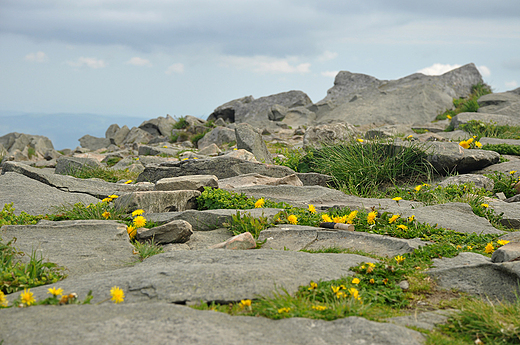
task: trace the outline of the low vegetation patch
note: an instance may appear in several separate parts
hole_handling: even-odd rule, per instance
[[[480,108],[477,101],[481,96],[492,93],[491,89],[488,85],[481,83],[472,86],[471,94],[465,98],[454,99],[453,102],[455,109],[451,110],[447,110],[441,114],[437,115],[436,120],[450,119],[460,113],[465,112],[475,112]]]
[[[500,125],[493,122],[485,122],[478,120],[472,120],[467,123],[460,126],[461,129],[465,131],[478,138],[485,137],[504,139],[520,139],[520,126]],[[505,149],[502,145],[500,148]]]
[[[74,169],[69,172],[68,175],[78,178],[85,179],[93,178],[97,178],[101,179],[105,181],[114,183],[123,180],[135,180],[138,176],[140,172],[132,172],[127,169],[119,170],[115,170],[102,167],[96,167],[84,166],[80,169]]]
[[[486,144],[480,149],[494,151],[502,155],[515,155],[520,156],[520,146],[516,145],[504,144]]]

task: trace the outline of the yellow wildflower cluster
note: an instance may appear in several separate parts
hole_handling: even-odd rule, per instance
[[[491,242],[487,244],[484,251],[489,254],[493,253],[495,249],[492,242]]]
[[[119,198],[118,197],[117,195],[110,195],[106,198],[102,199],[102,202],[108,203],[114,200],[115,199]]]
[[[283,307],[285,308],[282,308],[278,309],[278,313],[286,313],[290,312],[291,308]]]
[[[141,216],[144,212],[144,210],[140,209],[139,209],[132,212],[132,217],[136,217],[133,220],[133,224],[129,226],[127,226],[127,232],[130,238],[131,239],[132,239],[136,236],[137,230],[137,229],[145,226],[146,225],[146,221],[145,217]]]
[[[240,308],[251,307],[251,302],[253,302],[249,299],[244,299],[246,300],[241,300],[241,302],[239,304]]]
[[[312,306],[311,308],[318,311],[322,311],[327,309],[327,307],[326,306],[322,306],[318,305],[316,306]]]
[[[8,302],[6,298],[4,293],[1,290],[0,292],[0,307],[6,307],[8,306]]]
[[[261,198],[257,200],[254,205],[256,209],[257,208],[262,208],[264,206],[265,202],[264,198]]]
[[[289,223],[296,225],[298,222],[297,217],[294,215],[290,215],[289,217],[288,215],[287,221],[288,219]]]
[[[480,149],[482,146],[482,144],[478,141],[475,140],[476,136],[473,136],[473,137],[466,140],[464,140],[460,142],[459,143],[460,146],[466,149],[472,148],[476,148],[475,147]]]
[[[325,222],[332,222],[332,220],[328,214],[323,214],[322,216],[322,220]]]

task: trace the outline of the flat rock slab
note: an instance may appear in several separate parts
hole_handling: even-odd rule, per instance
[[[510,171],[520,171],[520,160],[516,159],[517,160],[511,160],[508,162],[501,163],[495,164],[474,172],[474,173],[483,174],[490,174],[496,171],[497,172],[502,172],[507,175],[508,175]]]
[[[350,317],[333,321],[292,318],[273,320],[261,317],[233,316],[219,312],[195,310],[188,307],[164,303],[151,303],[129,304],[125,302],[118,305],[107,303],[100,305],[41,306],[27,308],[11,308],[1,310],[0,337],[7,344],[40,344],[44,338],[46,343],[53,344],[240,344],[346,344],[417,345],[424,343],[424,336],[420,333],[402,326],[371,321],[358,317]]]
[[[239,210],[235,209],[220,209],[199,211],[195,210],[188,210],[181,212],[150,213],[145,215],[147,220],[153,221],[159,224],[163,224],[175,220],[184,220],[190,223],[194,231],[207,231],[221,228],[223,224],[231,222],[233,216],[239,212],[241,216],[244,215],[249,215],[256,218],[261,217],[266,217],[272,220],[276,214],[282,211],[282,209],[268,208],[256,208],[254,209]]]
[[[427,274],[435,278],[439,287],[446,289],[456,289],[474,295],[478,295],[483,297],[487,296],[492,299],[506,300],[513,302],[517,300],[517,296],[520,292],[519,286],[520,276],[520,261],[500,263],[492,263],[490,258],[484,256],[479,254],[468,252],[464,252],[453,258],[434,259],[434,268],[430,269]]]
[[[105,272],[101,272],[65,279],[55,285],[67,291],[75,292],[85,297],[89,290],[93,291],[93,304],[110,296],[109,291],[115,285],[125,290],[125,302],[138,302],[163,301],[173,303],[197,303],[201,301],[214,301],[225,302],[256,298],[259,295],[270,295],[276,288],[284,288],[290,293],[296,292],[299,286],[308,284],[312,281],[337,279],[354,274],[348,269],[363,262],[376,262],[377,260],[364,256],[349,254],[314,254],[299,252],[264,250],[231,251],[214,249],[214,250],[173,251],[153,256],[136,266]],[[47,287],[32,288],[37,299],[45,298],[47,294]],[[8,295],[11,300],[20,293]]]
[[[448,203],[443,204],[421,207],[412,210],[404,208],[396,207],[387,208],[385,211],[395,214],[399,214],[403,217],[408,217],[414,214],[417,221],[421,223],[428,223],[434,227],[436,223],[440,227],[464,233],[489,234],[502,234],[506,232],[497,229],[492,226],[487,219],[475,215],[469,205],[465,203]]]
[[[449,310],[440,310],[424,312],[417,313],[404,316],[394,317],[386,319],[389,322],[398,325],[408,327],[412,326],[423,329],[430,330],[430,331],[434,329],[436,325],[442,324],[446,323],[449,317],[458,311],[450,308]]]
[[[16,237],[15,247],[29,255],[35,250],[38,258],[42,256],[44,260],[66,267],[68,276],[75,277],[94,272],[103,272],[125,267],[137,261],[137,256],[133,255],[134,248],[129,241],[125,225],[115,221],[101,220],[76,220],[72,221],[62,221],[58,222],[42,221],[35,225],[6,225],[0,228],[0,236],[5,243]],[[28,261],[28,255],[21,258]]]
[[[503,213],[500,223],[508,228],[515,229],[520,229],[520,203],[517,202],[513,203],[509,203],[496,200],[498,201],[489,202],[490,207],[494,210],[497,215]]]
[[[86,205],[99,202],[100,200],[88,194],[66,192],[22,175],[11,172],[7,172],[0,176],[0,209],[6,204],[12,202],[15,209],[15,214],[19,215],[23,211],[31,215],[35,215],[55,213],[57,206],[66,205],[72,205],[76,203],[82,203]]]
[[[319,186],[302,186],[280,185],[278,186],[255,186],[235,188],[233,192],[242,193],[257,198],[262,198],[269,199],[276,202],[285,202],[294,206],[306,208],[309,204],[313,204],[317,209],[322,208],[326,209],[334,206],[347,207],[351,209],[368,210],[373,207],[386,209],[388,207],[398,205],[403,208],[411,209],[413,207],[422,206],[422,203],[403,200],[398,202],[388,199],[362,198],[346,194],[338,190],[328,188]]]
[[[259,241],[267,240],[261,247],[265,249],[290,250],[298,251],[304,249],[315,250],[334,247],[354,250],[358,250],[383,256],[393,257],[394,256],[412,252],[421,246],[429,244],[418,239],[401,239],[388,236],[352,231],[333,230],[306,226],[292,225],[288,225],[281,225],[271,228],[262,231],[259,236]]]

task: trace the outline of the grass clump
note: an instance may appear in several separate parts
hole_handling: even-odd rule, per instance
[[[151,242],[146,242],[142,243],[138,241],[131,241],[134,246],[136,251],[139,256],[139,261],[143,261],[147,258],[157,254],[164,253],[164,248],[154,243],[153,239]]]
[[[494,151],[502,155],[515,155],[520,156],[520,146],[516,145],[504,144],[485,144],[481,149],[485,150]]]
[[[102,167],[91,167],[86,165],[79,169],[73,169],[68,172],[68,175],[78,178],[85,179],[93,178],[97,178],[101,179],[105,181],[114,183],[123,180],[136,180],[140,172],[131,172],[127,169],[121,170],[114,170]]]
[[[485,122],[478,120],[471,120],[467,123],[461,125],[460,128],[465,131],[478,138],[485,137],[504,139],[520,139],[520,126],[500,125],[493,122]],[[506,148],[503,146],[499,146],[498,149],[511,150],[511,148]]]
[[[475,112],[480,108],[477,101],[481,96],[492,93],[491,88],[487,85],[483,83],[479,83],[472,86],[470,95],[466,98],[453,99],[453,104],[456,109],[450,110],[446,110],[444,113],[437,115],[436,120],[450,119],[460,113],[465,112]]]
[[[176,122],[173,124],[172,129],[186,129],[188,126],[189,128],[189,123],[187,122],[186,117],[182,116],[178,118],[175,118]]]

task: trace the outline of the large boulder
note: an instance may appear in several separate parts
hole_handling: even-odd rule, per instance
[[[33,135],[14,132],[0,137],[0,159],[4,156],[9,160],[13,160],[17,161],[21,160],[42,159],[49,150],[55,151],[51,140],[44,136],[38,135]]]
[[[173,127],[176,122],[174,118],[169,115],[165,117],[160,117],[143,122],[138,128],[139,128],[147,132],[153,136],[163,136],[170,137]]]
[[[82,148],[86,148],[92,151],[99,150],[97,149],[107,148],[111,143],[110,139],[104,138],[100,138],[89,135],[85,135],[79,139],[80,144]]]
[[[520,113],[520,88],[517,89],[506,92],[498,93],[494,93],[483,96],[478,99],[478,103],[480,107],[477,112],[505,115],[517,118]]]
[[[241,123],[236,126],[235,130],[237,145],[237,149],[244,149],[254,154],[257,160],[264,163],[273,164],[273,161],[265,143],[262,137],[252,126],[247,123]]]
[[[481,75],[474,64],[470,63],[457,69],[448,72],[440,76],[429,76],[418,73],[396,80],[387,81],[378,79],[367,75],[342,71],[337,74],[332,88],[328,90],[327,96],[309,109],[316,113],[316,123],[323,123],[330,121],[348,122],[358,125],[377,123],[395,124],[402,123],[430,122],[441,112],[453,108],[453,98],[465,97],[470,94],[472,85],[483,82]]]

